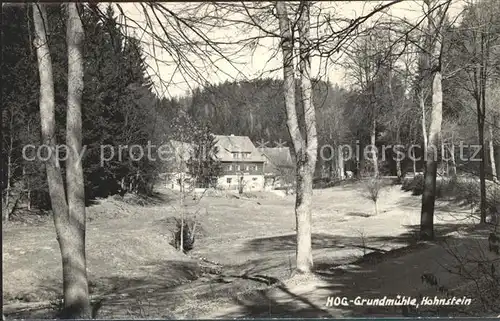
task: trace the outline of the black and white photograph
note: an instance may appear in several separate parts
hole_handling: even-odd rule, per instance
[[[1,2],[1,102],[2,320],[29,319],[239,319],[500,317],[500,0],[408,0],[304,1],[88,2]]]

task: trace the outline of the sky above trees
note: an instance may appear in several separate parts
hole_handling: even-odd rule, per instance
[[[233,44],[224,46],[225,54],[229,59],[221,59],[220,54],[213,52],[208,53],[212,58],[214,63],[210,65],[203,63],[200,54],[193,54],[189,49],[183,50],[186,55],[180,58],[175,50],[166,50],[151,34],[151,30],[159,36],[174,29],[175,23],[165,21],[172,21],[161,14],[154,15],[153,10],[142,3],[119,3],[121,10],[116,10],[120,22],[128,27],[128,31],[141,40],[149,72],[157,90],[157,95],[170,97],[183,95],[205,82],[218,83],[228,80],[242,80],[263,77],[281,78],[281,54],[278,49],[278,40],[267,37],[260,38],[258,42],[251,45],[244,46],[236,41],[254,36],[264,35],[255,28],[242,28],[242,24],[204,26],[200,28],[210,39]],[[332,18],[348,21],[368,14],[378,6],[389,1],[374,1],[370,2],[354,1],[326,1],[318,3],[322,16],[329,13]],[[366,27],[381,19],[392,19],[396,21],[404,19],[414,22],[424,18],[423,1],[403,1],[371,17],[362,27]],[[312,75],[339,85],[348,85],[349,81],[344,68],[337,63],[343,59],[341,51],[330,59],[312,59]],[[202,16],[205,12],[197,9],[200,3],[163,3],[165,7],[171,9],[182,17]],[[454,20],[462,11],[466,0],[457,0],[452,3],[449,12],[450,20]],[[182,70],[179,60],[189,60],[188,70]],[[236,13],[227,16],[233,20],[243,19]],[[327,32],[320,28],[315,30],[313,21],[312,32]],[[187,30],[186,37],[198,37]],[[172,41],[182,42],[177,34]],[[273,30],[277,25],[267,29]],[[313,12],[311,20],[315,19]],[[208,10],[206,5],[203,9]]]

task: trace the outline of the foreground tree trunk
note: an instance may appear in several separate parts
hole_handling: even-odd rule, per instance
[[[63,314],[65,318],[90,318],[91,314],[86,271],[85,248],[85,215],[83,185],[83,172],[77,156],[81,148],[81,93],[83,85],[83,64],[81,52],[81,42],[83,35],[81,22],[75,4],[68,4],[68,31],[67,35],[68,45],[68,131],[67,135],[68,151],[67,174],[68,197],[69,207],[65,197],[64,183],[58,160],[55,156],[56,143],[55,138],[56,128],[54,94],[54,86],[51,59],[45,30],[47,28],[43,22],[48,21],[44,5],[33,4],[33,18],[35,30],[35,41],[40,81],[40,111],[42,134],[42,140],[52,151],[46,163],[47,180],[57,236],[62,256],[63,278],[64,308]]]
[[[303,138],[299,126],[296,109],[295,98],[295,84],[293,54],[294,43],[292,31],[287,13],[286,4],[282,2],[277,2],[276,7],[282,41],[281,48],[283,56],[284,88],[285,103],[287,115],[287,124],[293,143],[297,161],[297,179],[295,213],[296,214],[297,240],[296,260],[297,260],[296,273],[310,273],[313,266],[311,233],[311,224],[312,186],[317,154],[317,140],[315,111],[312,99],[312,90],[310,77],[309,34],[310,25],[309,18],[309,3],[304,1],[300,3],[303,10],[298,22],[299,32],[300,57],[301,93],[304,110],[304,118],[306,139]]]
[[[442,106],[443,95],[442,86],[442,46],[443,40],[442,27],[444,19],[450,3],[449,2],[435,14],[431,12],[433,0],[427,0],[426,2],[429,12],[427,16],[430,34],[436,37],[428,49],[431,53],[430,65],[433,76],[432,91],[432,102],[431,121],[429,131],[428,143],[426,153],[424,180],[424,185],[422,198],[420,238],[424,240],[430,240],[434,238],[433,222],[435,205],[436,192],[437,158],[433,150],[437,150],[440,145],[443,113]]]
[[[84,78],[82,46],[84,35],[82,23],[76,3],[70,3],[66,5],[67,13],[67,32],[66,37],[68,52],[68,88],[66,141],[68,149],[68,158],[66,162],[66,179],[68,206],[68,215],[67,228],[70,233],[62,243],[61,248],[66,249],[63,253],[63,260],[67,260],[63,269],[65,300],[65,308],[68,316],[78,318],[90,318],[91,314],[88,285],[85,248],[86,219],[84,181],[82,163],[80,156],[82,155],[82,95],[84,87]]]
[[[438,163],[432,150],[438,146],[441,134],[442,116],[442,79],[441,72],[439,71],[434,74],[433,88],[431,122],[429,130],[429,134],[427,152],[427,157],[425,165],[425,171],[424,188],[422,198],[421,223],[420,235],[421,239],[429,240],[434,238],[433,221],[435,204],[436,190],[436,180]]]

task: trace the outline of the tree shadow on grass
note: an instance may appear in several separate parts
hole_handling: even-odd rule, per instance
[[[329,260],[323,261],[315,261],[315,274],[322,278],[313,290],[300,294],[278,287],[271,291],[265,291],[249,296],[244,300],[239,297],[236,301],[240,309],[224,315],[222,317],[315,317],[332,316],[336,317],[347,316],[357,317],[378,316],[445,316],[460,311],[461,307],[426,307],[416,311],[409,307],[379,307],[355,306],[351,303],[347,306],[325,309],[325,304],[328,296],[344,296],[350,299],[360,296],[364,298],[375,298],[403,296],[434,295],[443,296],[437,286],[429,285],[422,281],[423,274],[435,275],[439,285],[443,289],[456,287],[463,282],[462,277],[450,273],[448,269],[454,262],[454,257],[442,243],[452,244],[457,248],[462,247],[462,252],[467,253],[474,245],[478,239],[484,240],[488,236],[488,227],[480,228],[466,224],[439,224],[435,225],[437,243],[418,243],[413,239],[420,226],[407,226],[408,231],[396,237],[388,236],[367,238],[367,245],[371,242],[406,242],[409,246],[381,253],[375,260],[369,253],[347,266],[333,263]],[[250,250],[273,251],[281,248],[295,247],[295,235],[286,235],[278,237],[253,240],[247,245]],[[350,238],[316,233],[313,238],[316,247],[329,246],[333,249],[340,244],[347,244]],[[278,300],[273,294],[277,292],[283,292]],[[460,230],[460,235],[451,233]],[[303,304],[304,300],[311,304]]]

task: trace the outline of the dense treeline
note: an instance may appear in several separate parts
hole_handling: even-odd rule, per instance
[[[83,48],[85,65],[83,101],[83,144],[86,148],[83,158],[86,193],[88,199],[125,191],[150,192],[159,164],[145,158],[131,157],[127,149],[122,154],[122,160],[115,158],[101,165],[100,155],[102,145],[121,146],[137,144],[145,147],[148,141],[156,142],[161,116],[160,102],[152,92],[152,84],[147,75],[139,41],[130,36],[126,36],[119,30],[111,6],[103,15],[91,6],[84,9],[82,19],[86,34]],[[10,6],[3,9],[2,109],[2,130],[3,134],[2,155],[2,185],[5,201],[18,202],[43,209],[49,207],[46,179],[42,163],[36,153],[40,143],[40,119],[38,107],[39,85],[35,49],[33,45],[33,29],[29,6]],[[64,142],[67,81],[67,68],[64,14],[60,5],[48,6],[48,38],[53,64],[57,126],[57,141]],[[24,150],[27,157],[23,157],[23,146],[35,145]],[[62,149],[60,158],[64,158],[64,149]],[[64,161],[60,164],[64,171]],[[169,105],[167,100],[162,105]]]

